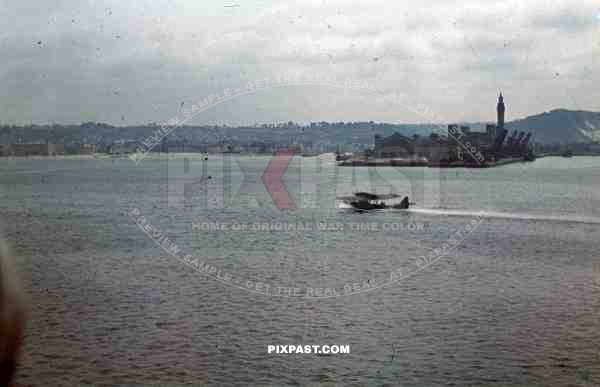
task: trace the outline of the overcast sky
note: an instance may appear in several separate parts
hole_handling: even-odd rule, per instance
[[[290,74],[321,74],[373,83],[381,94],[402,93],[408,106],[424,105],[449,121],[494,120],[497,92],[502,89],[507,105],[507,120],[558,108],[600,110],[600,1],[508,1],[438,0],[421,2],[392,0],[338,1],[180,0],[94,1],[72,0],[0,0],[0,80],[0,122],[13,124],[103,122],[120,125],[162,122],[178,114],[178,110],[224,88],[243,89],[248,81]],[[298,85],[263,90],[229,100],[194,117],[190,123],[222,122],[239,123],[295,120],[427,122],[426,118],[404,107],[360,91],[331,86]]]

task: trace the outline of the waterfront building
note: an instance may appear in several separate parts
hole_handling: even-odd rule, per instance
[[[497,110],[497,117],[496,124],[485,124],[485,131],[475,131],[466,125],[450,124],[447,128],[447,135],[441,136],[437,134],[433,134],[428,137],[418,137],[412,139],[397,133],[385,138],[375,135],[374,153],[376,158],[416,158],[423,157],[428,159],[433,164],[442,164],[463,161],[467,164],[478,164],[485,160],[493,162],[508,157],[515,158],[526,157],[529,153],[529,142],[532,136],[523,132],[517,133],[516,131],[504,142],[509,132],[505,127],[505,113],[506,109],[502,93],[498,95]]]
[[[133,153],[135,153],[136,149],[139,145],[135,143],[126,143],[122,142],[124,143],[114,143],[110,146],[109,153],[112,155],[125,155]]]
[[[2,154],[8,156],[45,156],[64,155],[65,151],[64,144],[46,143],[15,143],[17,144],[6,145],[3,147]]]
[[[0,144],[0,156],[10,156],[12,151],[11,152],[11,148],[10,144]]]
[[[399,133],[395,133],[390,136],[385,138],[375,134],[374,154],[376,158],[411,158],[414,153],[414,145],[412,139]]]
[[[96,153],[97,148],[96,144],[80,144],[77,153],[80,154],[88,155]]]
[[[501,132],[497,129],[497,125],[491,124],[487,124],[486,127],[486,131],[489,142],[490,143],[494,143],[497,137],[497,133]]]

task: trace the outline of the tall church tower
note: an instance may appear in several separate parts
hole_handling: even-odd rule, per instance
[[[500,131],[504,129],[504,121],[505,107],[503,99],[502,93],[500,92],[497,105],[497,126],[498,132],[502,132]]]

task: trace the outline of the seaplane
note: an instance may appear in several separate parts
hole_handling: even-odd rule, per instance
[[[359,211],[364,211],[384,209],[408,209],[412,203],[409,200],[408,196],[403,196],[395,194],[387,194],[379,195],[366,192],[359,192],[346,196],[338,196],[337,199]]]

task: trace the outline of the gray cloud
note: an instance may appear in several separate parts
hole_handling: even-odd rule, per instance
[[[511,119],[558,107],[598,110],[599,93],[592,85],[600,80],[597,65],[600,49],[597,37],[600,30],[599,6],[592,1],[555,1],[553,5],[537,0],[527,2],[449,1],[434,0],[422,5],[376,0],[356,4],[339,1],[309,1],[300,5],[291,1],[245,1],[235,8],[226,8],[221,1],[164,0],[127,2],[108,1],[100,4],[70,0],[40,2],[23,0],[0,7],[0,20],[4,27],[0,37],[1,67],[0,113],[4,123],[77,123],[90,120],[122,124],[161,122],[173,116],[182,102],[190,104],[218,90],[242,88],[248,80],[287,74],[329,74],[376,83],[384,92],[399,91],[415,102],[422,102],[450,120],[493,120],[496,94],[500,87],[506,95]],[[196,117],[194,123],[210,121],[333,120],[422,121],[424,117],[360,92],[327,86],[296,86],[262,91],[219,106]]]

